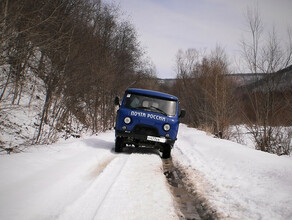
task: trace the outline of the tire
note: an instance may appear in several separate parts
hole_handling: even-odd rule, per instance
[[[163,159],[167,159],[171,157],[171,146],[169,144],[165,144],[163,147],[162,156]]]
[[[122,152],[123,146],[123,139],[120,137],[116,137],[115,144],[115,152],[120,153],[118,152]]]

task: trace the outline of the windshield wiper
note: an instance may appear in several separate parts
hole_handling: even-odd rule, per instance
[[[159,108],[152,106],[151,105],[150,109],[154,109],[158,111],[160,113],[164,115],[166,115],[168,114]]]

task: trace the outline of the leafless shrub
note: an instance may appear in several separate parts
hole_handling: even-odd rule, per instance
[[[289,124],[290,116],[287,117],[282,113],[287,112],[287,105],[283,94],[287,94],[287,92],[280,87],[282,76],[280,73],[281,70],[292,64],[292,46],[291,37],[288,37],[289,41],[287,45],[283,48],[277,36],[275,28],[271,31],[265,39],[264,36],[264,27],[257,8],[247,10],[247,22],[250,32],[250,40],[243,39],[241,42],[242,52],[242,56],[251,72],[256,78],[258,73],[266,74],[262,79],[255,79],[255,83],[246,86],[241,98],[243,101],[243,111],[244,120],[253,136],[256,144],[256,148],[260,150],[272,153],[284,152],[289,153],[281,148],[283,148],[287,149],[288,139],[275,127],[283,125]],[[283,88],[289,91],[290,88]]]

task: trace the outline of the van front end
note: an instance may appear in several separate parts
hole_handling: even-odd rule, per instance
[[[171,150],[177,138],[177,134],[179,125],[179,113],[178,115],[179,106],[178,99],[174,96],[167,94],[153,91],[137,89],[128,89],[125,93],[122,103],[117,113],[117,117],[115,129],[116,142],[115,149],[116,152],[121,152],[126,145],[138,147],[141,146],[148,146],[159,149],[162,153],[162,158],[169,158],[170,156]],[[115,104],[120,104],[117,100]]]

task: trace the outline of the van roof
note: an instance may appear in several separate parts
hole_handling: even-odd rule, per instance
[[[151,96],[158,97],[162,98],[167,99],[178,101],[178,98],[175,96],[169,94],[156,91],[141,89],[131,88],[126,90],[126,93],[132,93],[146,95]]]

